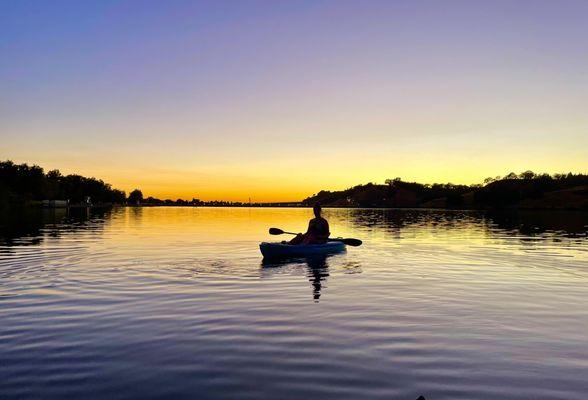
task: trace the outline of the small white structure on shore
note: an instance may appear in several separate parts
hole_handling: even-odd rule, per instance
[[[64,208],[68,207],[70,201],[66,200],[43,200],[42,202],[42,206],[48,208]]]

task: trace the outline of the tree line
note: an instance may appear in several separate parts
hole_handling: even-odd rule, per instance
[[[75,203],[83,202],[88,195],[94,203],[125,203],[126,199],[125,192],[114,188],[100,179],[84,177],[76,174],[64,175],[57,169],[44,173],[44,169],[36,165],[30,166],[26,164],[16,164],[11,161],[1,161],[0,166],[0,205],[15,204],[20,204],[34,201],[62,199]]]
[[[191,200],[176,199],[178,200],[166,199],[162,200],[151,196],[144,198],[142,191],[139,189],[135,189],[130,192],[127,202],[130,205],[147,205],[156,206],[167,205],[190,206],[196,206],[203,205],[203,202],[198,199],[194,198],[190,201]]]
[[[150,196],[146,198],[144,198],[142,191],[138,189],[134,189],[129,195],[126,203],[130,205],[155,206],[196,206],[219,207],[286,207],[301,206],[300,202],[291,203],[293,202],[261,202],[254,203],[235,201],[231,201],[215,200],[205,201],[195,198],[191,200],[178,199],[174,200],[170,199],[161,199]]]
[[[46,200],[68,200],[72,203],[83,202],[88,195],[94,204],[102,203],[141,205],[218,206],[306,206],[319,202],[326,206],[371,207],[408,207],[415,206],[436,207],[434,200],[443,199],[443,207],[461,207],[466,199],[475,206],[486,207],[508,207],[527,199],[539,199],[546,193],[572,188],[577,188],[574,193],[582,205],[584,196],[588,199],[588,175],[571,173],[550,175],[545,173],[539,174],[529,171],[518,174],[512,172],[504,176],[486,178],[483,184],[459,185],[449,183],[424,184],[404,181],[400,178],[387,179],[384,184],[370,183],[356,186],[340,191],[331,191],[323,190],[305,199],[300,203],[253,203],[222,201],[183,200],[159,199],[152,197],[145,198],[139,189],[134,189],[127,198],[125,192],[114,188],[100,179],[84,177],[76,174],[64,175],[57,169],[46,172],[38,165],[16,164],[11,161],[1,161],[0,166],[0,206]]]
[[[550,175],[546,173],[538,174],[531,171],[527,171],[517,174],[512,172],[504,176],[499,176],[485,179],[483,184],[461,185],[448,183],[444,184],[426,184],[404,181],[400,178],[387,179],[384,184],[369,183],[355,186],[341,191],[329,191],[323,190],[303,200],[303,205],[310,205],[317,202],[328,206],[373,207],[437,207],[433,201],[442,199],[440,207],[462,207],[467,197],[472,206],[481,208],[490,207],[506,207],[513,206],[526,199],[539,199],[547,193],[565,189],[576,188],[575,195],[588,199],[588,191],[583,187],[588,186],[588,175],[571,173]]]
[[[228,206],[233,207],[256,206],[274,206],[285,205],[280,203],[253,203],[217,200],[209,201],[204,201],[195,198],[191,200],[177,199],[160,199],[150,196],[145,198],[140,189],[135,189],[126,196],[125,192],[114,188],[100,179],[84,177],[76,174],[64,175],[57,169],[46,172],[42,167],[35,165],[30,166],[25,163],[20,165],[9,160],[0,162],[0,208],[17,204],[24,204],[46,200],[69,200],[72,204],[84,202],[88,195],[94,204],[120,204],[156,206],[213,206],[217,207]]]

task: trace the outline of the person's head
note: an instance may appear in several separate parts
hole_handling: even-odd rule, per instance
[[[313,210],[316,217],[320,217],[321,213],[321,205],[319,203],[315,203],[313,207]]]

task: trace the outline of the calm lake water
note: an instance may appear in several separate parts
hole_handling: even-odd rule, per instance
[[[414,210],[324,210],[334,235],[361,238],[365,245],[324,259],[263,264],[257,243],[273,239],[266,232],[272,226],[295,231],[304,230],[312,212],[305,209],[188,208],[122,208],[99,212],[29,211],[3,215],[0,226],[0,399],[157,399],[414,399],[421,394],[430,399],[585,399],[588,394],[588,215],[579,213],[538,213],[493,215],[477,212]]]

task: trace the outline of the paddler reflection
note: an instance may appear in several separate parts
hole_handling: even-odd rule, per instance
[[[263,273],[270,275],[273,268],[285,268],[288,266],[295,267],[306,264],[306,275],[312,287],[312,297],[315,302],[319,302],[322,293],[325,287],[326,280],[329,275],[328,255],[317,255],[315,256],[297,259],[276,260],[268,261],[266,260],[262,261]]]
[[[322,255],[317,257],[307,258],[308,276],[311,283],[313,287],[313,298],[315,302],[319,301],[321,295],[321,291],[323,287],[323,281],[325,281],[329,275],[327,260],[327,256]]]

